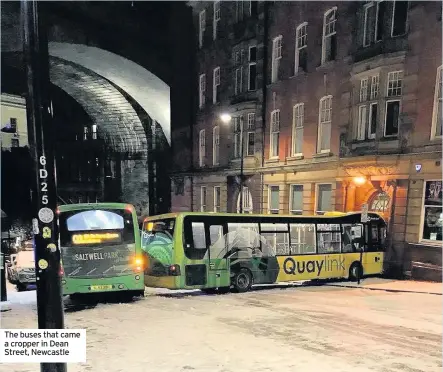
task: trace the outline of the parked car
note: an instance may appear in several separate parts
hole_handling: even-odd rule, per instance
[[[34,250],[21,250],[17,255],[15,267],[15,273],[14,277],[15,283],[18,291],[22,291],[28,289],[31,287],[35,287],[36,283],[35,267]]]
[[[11,254],[9,259],[10,260],[6,259],[6,265],[7,275],[8,281],[12,284],[16,284],[16,269],[15,265],[16,265],[17,254]]]

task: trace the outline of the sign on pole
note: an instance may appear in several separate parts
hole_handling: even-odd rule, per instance
[[[367,223],[369,221],[368,210],[368,204],[364,204],[362,205],[361,222],[363,223]]]

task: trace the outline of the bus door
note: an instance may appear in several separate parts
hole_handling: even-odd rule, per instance
[[[365,274],[369,275],[378,274],[382,272],[383,268],[383,247],[384,239],[383,235],[386,230],[381,228],[379,221],[370,221],[365,227],[365,235],[367,243],[367,251],[365,255]]]
[[[207,240],[207,245],[209,248],[207,252],[208,263],[207,272],[207,287],[226,287],[230,286],[230,278],[229,261],[226,256],[227,248],[227,232],[226,225],[220,222],[214,221],[207,222],[205,227]]]

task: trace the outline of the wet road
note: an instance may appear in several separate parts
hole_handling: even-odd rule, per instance
[[[148,289],[144,299],[124,304],[103,304],[84,310],[67,312],[65,318],[67,328],[87,328],[87,364],[68,365],[68,371],[144,372],[149,370],[168,371],[216,371],[220,372],[263,371],[325,371],[440,372],[442,368],[442,296],[429,294],[397,293],[356,288],[343,288],[327,286],[287,287],[255,290],[247,294],[204,295],[199,292],[183,293]],[[36,323],[35,305],[14,305],[11,311],[2,313],[2,328],[34,328]],[[38,365],[0,365],[1,371],[39,371]]]

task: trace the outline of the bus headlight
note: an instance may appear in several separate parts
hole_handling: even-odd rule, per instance
[[[180,276],[181,274],[180,266],[176,264],[169,266],[169,275],[174,276]]]
[[[135,277],[136,280],[139,280],[140,278],[139,274],[138,276],[137,274]]]
[[[118,285],[118,289],[124,289],[124,285],[120,284]]]

